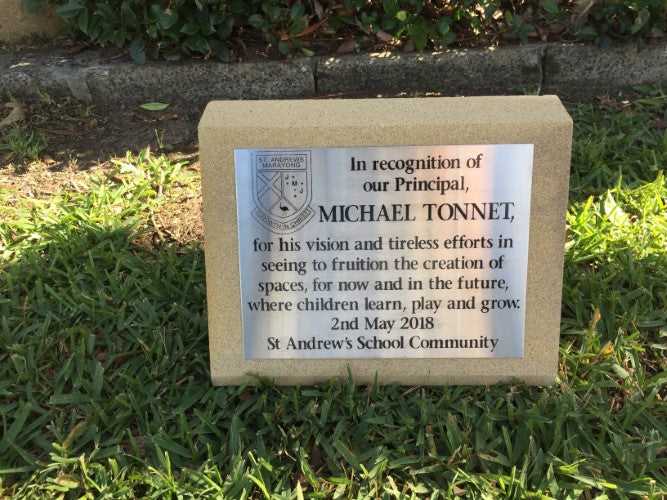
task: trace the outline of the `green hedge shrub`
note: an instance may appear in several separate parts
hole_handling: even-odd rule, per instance
[[[419,51],[429,48],[438,49],[452,44],[479,45],[517,39],[524,43],[531,37],[546,37],[549,33],[591,41],[604,46],[610,45],[614,39],[643,41],[647,36],[661,36],[667,28],[665,15],[667,0],[584,0],[573,3],[567,0],[433,0],[159,0],[50,0],[57,4],[57,14],[68,21],[79,35],[95,44],[128,47],[131,58],[140,63],[149,58],[177,59],[185,54],[197,54],[229,60],[232,39],[263,40],[284,55],[296,50],[311,56],[310,41],[314,36],[332,39],[337,36],[369,37],[391,42],[412,44]],[[24,10],[35,11],[47,0],[23,0]]]

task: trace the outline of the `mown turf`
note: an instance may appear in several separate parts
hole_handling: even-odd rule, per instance
[[[196,189],[198,178],[188,167],[141,155],[120,163],[116,172],[91,182],[88,192],[66,192],[47,202],[5,203],[16,193],[0,193],[0,431],[0,496],[131,497],[372,497],[536,497],[575,498],[667,495],[667,408],[665,340],[667,336],[667,186],[661,171],[667,161],[667,136],[656,123],[665,118],[665,95],[656,91],[639,103],[575,107],[575,136],[565,269],[559,380],[553,387],[362,387],[345,381],[298,388],[277,387],[260,380],[257,387],[212,387],[209,383],[203,250],[200,246],[174,243],[151,247],[144,233],[153,231],[151,214],[169,202],[172,189]]]

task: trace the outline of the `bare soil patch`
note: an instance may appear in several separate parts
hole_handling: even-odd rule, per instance
[[[29,196],[49,196],[58,190],[58,186],[66,182],[79,179],[82,172],[114,168],[109,159],[125,156],[126,152],[136,152],[149,147],[154,154],[166,154],[171,158],[186,158],[192,163],[197,163],[197,124],[203,109],[184,103],[172,105],[162,111],[152,112],[143,110],[139,107],[127,108],[123,106],[116,108],[83,104],[71,99],[52,99],[47,97],[37,101],[19,104],[23,109],[26,118],[11,126],[41,134],[47,145],[41,153],[38,161],[10,152],[0,151],[0,189],[15,189],[21,186],[32,186],[33,190],[19,190],[23,194]],[[10,127],[0,128],[0,143],[5,141]],[[0,108],[0,121],[9,114],[11,107]]]
[[[61,191],[84,191],[91,175],[106,176],[118,166],[111,160],[125,157],[127,152],[135,153],[148,148],[153,155],[165,154],[173,161],[185,161],[188,169],[199,170],[197,143],[197,125],[203,109],[186,103],[175,104],[162,111],[152,112],[136,107],[129,108],[123,107],[115,108],[82,104],[72,99],[54,99],[45,96],[33,102],[19,102],[26,118],[9,126],[0,128],[0,144],[6,142],[8,131],[15,127],[41,135],[46,144],[37,161],[20,153],[4,150],[0,151],[0,193],[5,192],[5,203],[12,205],[27,199],[46,200]],[[178,186],[160,211],[151,215],[154,230],[143,236],[144,243],[154,245],[167,241],[184,243],[201,240],[203,232],[201,218],[201,191],[198,186]],[[0,122],[8,115],[14,107],[3,107],[0,103]]]

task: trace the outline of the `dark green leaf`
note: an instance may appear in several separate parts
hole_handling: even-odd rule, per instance
[[[295,49],[301,49],[303,45],[303,44],[300,38],[290,37],[289,39],[292,45],[292,48]]]
[[[232,0],[231,4],[230,5],[230,10],[234,13],[242,14],[247,12],[247,8],[249,7],[248,3],[244,0]]]
[[[595,43],[599,46],[603,48],[610,48],[613,46],[613,42],[611,38],[607,36],[603,35],[595,39]]]
[[[290,48],[289,44],[281,40],[278,44],[278,49],[281,54],[285,55],[289,54],[290,50]]]
[[[399,8],[397,0],[383,0],[382,3],[384,10],[386,13],[388,17],[395,17],[397,13],[399,10]]]
[[[208,18],[207,22],[212,25],[216,26],[224,21],[226,17],[224,13],[220,11],[215,10],[210,12]]]
[[[292,25],[289,30],[290,34],[295,35],[300,33],[305,30],[308,26],[308,17],[304,16]]]
[[[200,32],[200,28],[199,24],[193,22],[189,22],[189,23],[184,24],[180,31],[182,33],[189,35],[194,35]]]
[[[358,26],[358,21],[356,17],[352,16],[338,16],[338,19],[344,23],[353,26]]]
[[[440,40],[440,44],[444,46],[447,46],[451,44],[455,41],[457,36],[456,33],[450,30],[450,31],[445,34]]]
[[[639,10],[638,14],[631,30],[631,34],[634,34],[640,31],[648,22],[650,18],[650,14],[648,10],[644,8],[644,9]]]
[[[583,39],[586,40],[595,40],[598,36],[598,32],[596,28],[592,26],[586,26],[580,30],[577,34],[578,37]]]
[[[232,33],[234,25],[234,16],[227,16],[221,23],[217,25],[217,32],[219,37],[224,40],[230,37]]]
[[[206,23],[202,24],[200,24],[200,34],[206,37],[213,34],[214,33],[216,33],[216,30],[214,26],[210,24]]]
[[[452,19],[448,17],[443,17],[439,19],[439,20],[436,27],[438,31],[441,35],[444,35],[449,32],[451,23],[452,23]]]
[[[112,37],[111,39],[116,46],[119,47],[123,46],[125,43],[127,38],[127,34],[125,30],[124,29],[120,29],[113,32]]]
[[[166,30],[170,28],[178,21],[179,17],[178,12],[168,9],[162,12],[158,18],[158,23],[160,27]]]
[[[100,18],[94,17],[89,20],[87,35],[89,36],[91,40],[96,41],[101,31]]]
[[[173,49],[171,50],[166,50],[162,53],[162,57],[166,60],[171,61],[175,61],[180,60],[182,56],[182,52],[178,49]]]
[[[220,42],[216,40],[210,40],[209,45],[211,50],[214,55],[224,62],[229,62],[231,55],[229,49]]]
[[[513,26],[514,26],[514,20],[512,12],[510,10],[506,10],[504,14],[505,21],[506,21],[508,25]]]
[[[87,8],[85,9],[79,14],[78,18],[77,23],[79,30],[83,33],[89,34],[88,33],[89,16]]]
[[[541,5],[546,12],[552,15],[558,15],[560,12],[559,8],[555,0],[544,0],[541,4]]]
[[[427,44],[427,34],[425,31],[421,31],[414,36],[415,46],[420,52],[424,50]]]
[[[150,6],[149,11],[152,16],[153,16],[154,20],[158,20],[164,11],[164,7],[161,5],[156,3],[152,3]]]
[[[132,28],[137,30],[141,29],[139,20],[138,20],[137,16],[128,2],[122,2],[120,11],[121,15],[121,22],[124,28]]]
[[[305,13],[305,8],[303,4],[294,4],[290,10],[290,17],[292,21],[294,21],[299,18],[302,17]]]
[[[74,2],[69,2],[60,6],[56,10],[56,14],[61,17],[65,19],[69,19],[74,17],[78,15],[84,8],[84,6],[78,3]]]
[[[117,11],[111,8],[110,4],[100,3],[96,5],[95,16],[100,17],[107,21],[117,21],[118,17]]]
[[[144,64],[146,61],[145,46],[143,38],[134,38],[130,45],[129,49],[129,53],[132,59],[138,64]]]
[[[264,19],[261,15],[257,14],[252,14],[248,19],[248,23],[252,26],[257,28],[261,27],[264,23]]]
[[[204,53],[208,52],[209,48],[208,44],[203,36],[199,35],[195,35],[190,37],[186,40],[185,45],[192,50],[200,53]]]
[[[264,2],[263,8],[269,20],[273,22],[277,21],[281,18],[283,14],[283,10],[280,6],[276,5],[270,5]]]

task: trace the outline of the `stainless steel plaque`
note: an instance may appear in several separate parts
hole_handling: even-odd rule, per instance
[[[526,284],[533,152],[533,144],[472,145],[249,150],[235,149],[235,159],[244,350],[245,359],[298,358],[511,358],[523,357]]]

